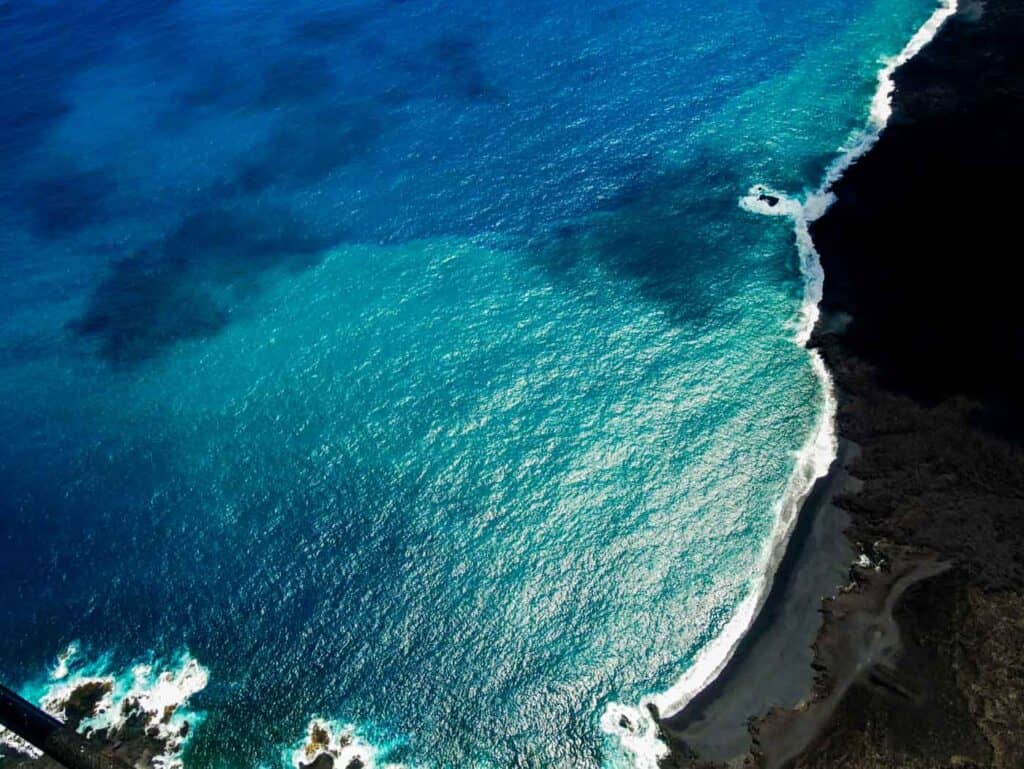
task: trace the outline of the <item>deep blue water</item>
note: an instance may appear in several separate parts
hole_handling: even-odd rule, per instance
[[[439,766],[584,767],[632,760],[598,724],[609,702],[633,703],[674,683],[756,586],[797,455],[821,413],[822,392],[806,352],[792,341],[804,291],[788,222],[745,213],[736,202],[757,181],[796,193],[815,186],[840,144],[864,122],[880,55],[895,53],[932,8],[926,0],[475,2],[418,0],[276,3],[108,2],[0,2],[0,436],[0,678],[27,687],[70,641],[118,672],[140,659],[189,653],[209,670],[210,683],[191,703],[207,715],[185,750],[186,767],[279,765],[315,715],[356,727],[386,761]]]

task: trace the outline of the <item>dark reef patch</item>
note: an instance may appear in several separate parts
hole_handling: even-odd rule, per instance
[[[31,230],[38,236],[50,239],[55,239],[70,235],[107,219],[109,201],[116,191],[118,185],[110,174],[102,170],[69,168],[41,178],[26,185],[20,196],[11,201],[12,206],[25,212],[29,217]]]
[[[258,289],[261,276],[270,270],[300,271],[318,263],[323,251],[340,240],[336,234],[318,233],[289,212],[266,208],[241,211],[224,208],[195,212],[161,242],[114,263],[109,274],[94,291],[82,316],[70,326],[78,336],[97,341],[100,356],[113,363],[135,363],[154,357],[178,341],[211,336],[221,330],[230,320],[230,299]]]
[[[276,107],[305,102],[322,96],[334,90],[336,78],[330,62],[325,55],[302,54],[284,57],[271,64],[263,71],[257,102],[264,107]]]
[[[370,152],[385,129],[386,121],[376,105],[365,102],[325,109],[311,114],[301,112],[286,116],[266,141],[249,154],[241,165],[218,192],[235,192],[248,195],[260,193],[273,186],[304,187],[318,184],[332,173]]]
[[[723,245],[715,240],[725,236],[716,219],[735,206],[734,192],[740,180],[709,156],[701,156],[685,166],[670,171],[660,170],[651,162],[643,160],[624,168],[624,180],[617,190],[593,199],[587,219],[570,225],[556,225],[530,239],[527,246],[534,261],[554,278],[572,288],[589,269],[597,268],[608,276],[634,285],[645,298],[661,306],[674,321],[682,323],[699,322],[719,306],[723,282],[743,279],[734,269],[726,271],[714,256]],[[692,189],[694,178],[701,178],[708,195],[696,213],[691,201],[680,194],[680,190]],[[744,253],[754,253],[757,243],[753,240],[737,245],[732,232],[733,247]],[[779,280],[785,280],[784,264],[779,266]]]
[[[654,155],[647,153],[643,153],[629,159],[596,175],[592,170],[587,173],[597,176],[606,176],[610,179],[615,180],[611,190],[598,192],[591,206],[591,211],[602,212],[612,212],[621,210],[640,202],[658,188],[667,192],[670,185],[680,182],[678,174],[667,172]]]
[[[297,41],[321,45],[336,44],[348,41],[363,32],[366,26],[380,14],[381,9],[372,3],[350,8],[341,8],[325,10],[315,15],[305,18],[294,27],[292,33]]]
[[[72,326],[78,334],[99,338],[101,356],[114,362],[134,362],[154,356],[163,348],[181,340],[212,335],[227,323],[227,313],[207,291],[203,283],[186,280],[190,268],[183,264],[164,260],[159,253],[140,252],[115,264],[111,274],[92,295],[86,313]]]
[[[450,33],[441,37],[428,47],[423,64],[442,82],[442,90],[468,100],[499,101],[504,99],[504,93],[490,81],[481,62],[478,45],[475,39],[461,34]]]
[[[193,110],[223,109],[236,108],[246,103],[246,93],[250,86],[250,78],[230,61],[222,60],[212,60],[191,72],[190,79],[178,96],[178,109],[173,112],[169,119],[176,118],[175,123],[183,127],[188,125],[187,118]],[[185,112],[184,118],[178,113],[182,108]]]
[[[20,160],[23,153],[37,146],[70,109],[65,92],[75,78],[110,55],[114,42],[122,34],[154,20],[176,5],[176,0],[108,0],[102,4],[82,3],[59,4],[10,2],[0,4],[0,102],[5,107],[0,125],[0,156],[8,163]],[[44,47],[36,43],[41,39],[48,41]]]

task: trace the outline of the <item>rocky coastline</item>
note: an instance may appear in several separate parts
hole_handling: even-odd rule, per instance
[[[110,679],[97,678],[84,680],[69,688],[63,696],[45,703],[49,712],[73,730],[79,731],[103,753],[112,756],[128,767],[160,767],[170,769],[180,766],[177,753],[191,730],[191,722],[186,720],[172,730],[167,729],[177,708],[171,704],[159,713],[148,710],[139,699],[127,697],[117,705],[118,713],[109,726],[91,728],[88,721],[101,715],[110,707],[114,684]],[[63,769],[61,764],[16,738],[9,736],[0,745],[0,758],[5,769]]]
[[[848,480],[836,486],[828,502],[846,513],[845,534],[858,558],[844,583],[821,603],[819,628],[811,644],[811,685],[798,702],[761,702],[768,708],[746,712],[748,738],[730,755],[703,756],[692,744],[709,709],[688,709],[661,724],[672,749],[663,766],[854,767],[989,767],[1004,769],[1024,766],[1024,323],[1017,301],[1018,186],[1024,166],[1024,7],[1009,0],[964,2],[923,51],[896,72],[892,116],[878,143],[836,182],[832,208],[810,228],[825,274],[822,317],[809,344],[821,352],[837,388],[839,437],[858,450],[832,470]],[[823,502],[811,500],[804,514],[818,515]]]

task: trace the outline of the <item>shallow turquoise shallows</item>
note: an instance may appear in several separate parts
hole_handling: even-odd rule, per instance
[[[183,752],[186,769],[284,767],[314,716],[355,730],[381,766],[562,768],[626,766],[638,759],[600,724],[610,703],[634,705],[676,683],[763,580],[764,560],[799,452],[822,414],[823,390],[806,351],[793,342],[805,292],[790,221],[747,213],[737,202],[755,182],[796,195],[815,187],[843,142],[865,122],[881,56],[895,54],[933,9],[930,0],[600,0],[574,1],[370,0],[336,3],[88,0],[0,5],[0,96],[6,115],[0,135],[0,589],[0,678],[37,697],[55,655],[77,641],[80,672],[127,673],[140,659],[171,666],[190,654],[210,676],[189,707],[206,715]]]

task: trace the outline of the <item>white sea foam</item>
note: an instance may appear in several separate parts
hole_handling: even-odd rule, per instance
[[[78,647],[76,642],[72,642],[65,650],[58,655],[57,664],[51,672],[50,675],[51,680],[62,680],[68,676],[69,672],[69,665],[78,653]]]
[[[57,659],[57,663],[45,682],[30,684],[23,689],[22,694],[59,720],[66,720],[66,707],[72,694],[82,686],[98,683],[106,686],[107,691],[98,703],[95,713],[81,723],[79,729],[85,734],[102,729],[116,733],[133,714],[141,714],[145,720],[147,732],[164,743],[165,752],[151,759],[155,769],[181,769],[181,749],[201,716],[185,709],[189,699],[208,684],[208,671],[187,653],[182,654],[169,668],[157,663],[138,664],[125,673],[118,675],[108,673],[109,658],[105,656],[92,663],[75,664],[79,648],[73,643]],[[0,743],[23,753],[38,757],[39,751],[0,727]]]
[[[720,634],[699,653],[693,663],[670,689],[645,699],[636,707],[611,702],[600,719],[604,732],[617,738],[622,748],[632,755],[635,769],[656,769],[668,749],[659,737],[647,706],[654,705],[662,716],[669,716],[680,711],[724,669],[766,600],[803,502],[817,479],[825,475],[835,456],[837,446],[834,428],[835,401],[830,376],[820,356],[813,349],[810,353],[812,365],[823,386],[823,403],[817,423],[810,437],[798,453],[796,464],[783,497],[777,505],[775,526],[762,554],[761,567],[757,570],[763,577],[737,608]],[[817,317],[817,303],[811,310],[805,304],[796,338],[805,340],[811,331],[803,328],[807,322],[812,329]],[[810,287],[815,282],[809,276],[805,284]],[[817,289],[820,298],[820,280]]]
[[[601,718],[602,730],[618,739],[621,746],[631,755],[636,769],[655,769],[667,751],[649,714],[648,705],[654,705],[663,717],[678,713],[724,669],[766,600],[801,507],[817,479],[825,475],[836,455],[837,441],[834,426],[836,406],[832,379],[818,351],[808,350],[812,366],[821,384],[824,399],[816,426],[796,458],[795,468],[777,510],[775,527],[762,555],[761,579],[739,606],[719,636],[699,653],[693,664],[671,688],[642,701],[637,707],[610,702]],[[810,233],[810,224],[822,216],[834,200],[833,187],[849,167],[875,144],[892,115],[893,76],[898,68],[919,53],[957,9],[957,0],[944,0],[896,57],[883,60],[866,127],[853,135],[827,169],[819,189],[806,193],[802,200],[757,184],[738,202],[743,209],[757,214],[788,217],[792,219],[805,293],[794,333],[794,343],[805,347],[818,320],[825,275]]]
[[[659,761],[669,750],[659,737],[656,725],[644,706],[635,707],[612,702],[608,705],[601,718],[601,727],[603,732],[616,738],[623,749],[633,757],[633,765],[638,769],[658,769]]]
[[[78,671],[72,679],[68,680],[73,662],[78,653],[78,642],[73,642],[56,657],[56,663],[47,676],[47,683],[30,685],[22,694],[35,703],[45,712],[61,721],[65,720],[65,708],[72,693],[81,686],[96,683],[106,684],[113,688],[115,678],[97,674],[95,665],[88,669]],[[0,747],[5,747],[19,753],[33,757],[41,756],[42,752],[12,732],[0,727]]]

